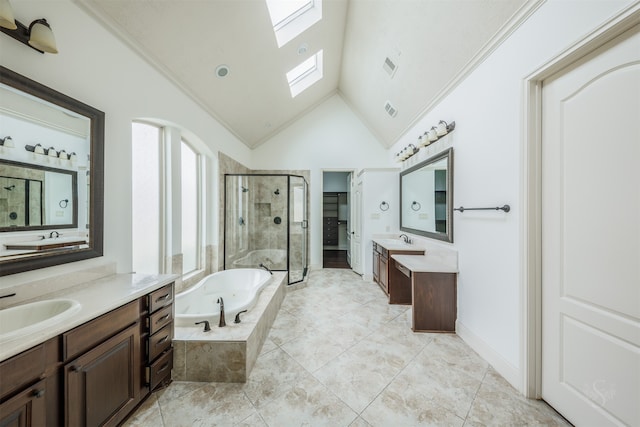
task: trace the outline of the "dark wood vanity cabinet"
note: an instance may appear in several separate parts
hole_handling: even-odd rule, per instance
[[[417,332],[455,332],[455,324],[457,316],[457,274],[448,272],[428,272],[412,271],[394,259],[396,273],[403,276],[410,281],[412,305],[412,331]]]
[[[138,299],[84,324],[62,335],[63,337],[65,425],[69,426],[94,425],[117,425],[142,399],[141,374],[141,360],[140,321],[143,310],[143,299]]]
[[[374,241],[373,244],[373,279],[388,296],[390,304],[411,304],[411,283],[404,275],[395,273],[394,260],[390,256],[394,254],[413,255],[424,255],[424,249],[408,250],[388,249]]]
[[[146,330],[147,338],[144,340],[146,347],[145,383],[151,392],[160,385],[171,381],[171,370],[173,366],[173,351],[172,344],[174,327],[173,329],[174,309],[173,303],[174,297],[174,286],[171,284],[152,292],[147,299],[148,307],[146,319],[147,331]]]
[[[436,332],[455,332],[455,324],[457,316],[457,298],[456,273],[420,272],[414,272],[412,275],[413,309],[412,327],[413,331]]]
[[[94,319],[0,363],[0,426],[76,426],[119,425],[157,386],[171,381],[172,356],[174,287],[172,283]]]
[[[47,423],[47,412],[48,404],[47,399],[52,400],[56,398],[55,393],[49,397],[45,376],[47,371],[46,344],[44,343],[39,345],[0,363],[0,426],[32,426],[55,425],[59,423]],[[57,403],[53,402],[54,409]]]
[[[74,426],[116,425],[132,411],[141,400],[140,383],[140,329],[137,323],[130,326],[98,346],[65,365],[65,400],[66,426]]]

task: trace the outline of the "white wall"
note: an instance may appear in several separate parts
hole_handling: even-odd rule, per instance
[[[251,169],[307,169],[311,171],[309,187],[310,195],[310,248],[311,266],[321,265],[322,235],[322,213],[321,209],[322,191],[322,169],[358,170],[367,167],[387,167],[389,163],[387,151],[355,115],[338,94],[334,95],[287,128],[254,150],[252,154]]]
[[[524,266],[520,257],[523,245],[521,211],[524,195],[521,191],[523,136],[524,78],[602,23],[632,1],[583,1],[549,0],[451,93],[430,112],[389,151],[389,158],[407,144],[414,143],[419,135],[442,119],[446,121],[456,120],[456,130],[451,134],[454,150],[454,206],[474,207],[511,205],[512,211],[507,214],[497,211],[454,213],[454,248],[459,251],[458,312],[459,332],[516,387],[521,387],[522,371],[520,364],[521,316],[521,272]]]
[[[100,26],[78,6],[69,0],[47,1],[29,1],[12,2],[16,19],[28,23],[37,18],[45,17],[52,26],[60,53],[43,55],[5,35],[0,36],[0,59],[3,66],[106,112],[105,141],[105,192],[104,257],[50,268],[3,277],[1,286],[9,286],[60,274],[70,273],[81,269],[116,262],[119,273],[131,271],[131,123],[133,119],[146,117],[168,120],[189,130],[208,146],[212,153],[219,150],[245,164],[250,163],[250,150],[240,142],[208,114],[115,37]],[[210,238],[217,239],[213,232]]]
[[[362,207],[361,256],[364,278],[372,281],[373,261],[373,248],[372,239],[377,235],[394,233],[390,237],[394,238],[399,236],[399,169],[365,169],[357,176],[357,181],[362,181]],[[383,201],[388,204],[387,210],[383,210],[380,206]]]
[[[323,192],[346,192],[350,191],[348,179],[350,172],[326,172],[326,170],[323,174]]]

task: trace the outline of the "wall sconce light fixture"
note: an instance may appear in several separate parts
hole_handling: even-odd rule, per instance
[[[388,210],[390,206],[386,201],[382,201],[379,206],[380,210],[382,211],[386,211]]]
[[[6,148],[14,148],[15,146],[13,141],[11,137],[9,136],[4,137],[6,138],[1,138],[0,141],[0,146],[2,146]]]
[[[57,54],[58,52],[54,36],[50,26],[44,18],[34,20],[28,27],[16,20],[13,15],[13,10],[8,0],[0,0],[0,31],[41,53],[50,53]]]
[[[421,208],[421,204],[419,202],[415,201],[413,201],[411,205],[411,209],[415,211],[419,211]]]

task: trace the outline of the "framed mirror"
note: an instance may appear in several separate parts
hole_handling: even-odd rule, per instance
[[[453,147],[426,160],[400,173],[400,230],[448,242],[453,242]]]
[[[0,276],[12,274],[102,256],[103,248],[104,130],[105,116],[103,112],[14,72],[0,65],[0,194]]]
[[[52,168],[43,166],[0,159],[0,232],[34,230],[45,230],[52,227],[61,228],[78,228],[78,196],[77,175],[76,171]]]

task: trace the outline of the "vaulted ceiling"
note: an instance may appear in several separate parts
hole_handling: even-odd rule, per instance
[[[371,131],[388,148],[431,106],[433,102],[494,38],[512,23],[513,17],[528,4],[528,0],[322,0],[322,19],[285,45],[278,48],[265,0],[210,0],[206,1],[130,0],[85,0],[78,3],[175,83],[250,148],[256,147],[330,96],[338,92]],[[290,93],[285,73],[323,48],[323,78],[293,99]],[[230,73],[222,79],[215,74],[218,65],[228,65]],[[387,58],[397,66],[392,76],[382,68]],[[385,108],[387,101],[398,111],[395,117],[390,117]]]

